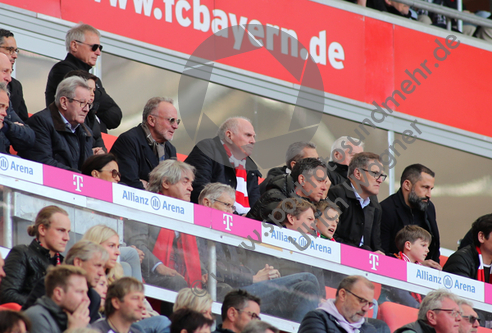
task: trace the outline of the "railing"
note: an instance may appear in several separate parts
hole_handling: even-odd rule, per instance
[[[405,262],[371,252],[322,239],[302,236],[299,232],[282,229],[238,216],[225,213],[194,204],[112,183],[7,155],[0,155],[0,183],[3,187],[4,247],[9,248],[17,244],[25,244],[31,241],[24,228],[31,223],[40,209],[48,204],[57,204],[68,211],[72,224],[72,234],[68,249],[91,226],[102,223],[116,229],[122,241],[127,241],[140,232],[152,226],[169,229],[196,237],[199,244],[209,244],[201,254],[208,253],[208,258],[205,262],[209,275],[208,289],[214,298],[222,301],[216,278],[218,265],[237,264],[232,257],[229,262],[218,262],[216,248],[224,244],[239,248],[255,272],[264,267],[265,263],[289,267],[296,272],[321,272],[327,292],[337,287],[339,281],[344,275],[360,274],[385,288],[390,287],[422,294],[437,288],[445,288],[474,302],[474,307],[485,312],[492,312],[492,286],[488,284]],[[177,292],[146,284],[147,296],[167,301],[174,302]],[[297,332],[298,323],[286,319],[265,315],[267,320],[286,332]],[[220,314],[220,301],[213,304],[213,313]],[[239,280],[228,283],[233,287],[241,284]],[[128,235],[128,226],[133,223],[132,235]]]

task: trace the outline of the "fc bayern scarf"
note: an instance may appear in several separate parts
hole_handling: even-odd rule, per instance
[[[236,180],[236,197],[235,204],[237,212],[242,215],[248,213],[250,209],[247,187],[247,172],[245,167],[246,165],[246,158],[241,160],[235,158],[225,143],[224,146],[225,150],[229,158],[230,163],[234,166],[235,170]]]
[[[484,282],[486,282],[484,268],[483,258],[479,247],[477,245],[476,249],[478,253],[480,265],[479,265],[477,273],[477,280]],[[489,283],[492,282],[492,274],[490,274],[489,279],[488,278]]]
[[[405,261],[406,262],[412,262],[408,256],[401,251],[395,256],[398,258]],[[421,295],[417,293],[411,292],[412,297],[420,304],[422,301],[422,297]],[[413,262],[414,264],[421,265],[421,263],[417,261],[418,262]]]

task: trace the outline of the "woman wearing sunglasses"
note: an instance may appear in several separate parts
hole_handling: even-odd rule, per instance
[[[81,168],[82,174],[90,176],[112,182],[117,183],[120,181],[121,177],[119,170],[118,164],[115,156],[111,154],[101,154],[99,155],[94,155],[88,158],[84,163]]]

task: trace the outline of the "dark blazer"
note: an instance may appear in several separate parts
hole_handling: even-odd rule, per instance
[[[34,145],[35,141],[35,133],[29,126],[25,124],[14,110],[11,104],[7,110],[7,115],[3,120],[4,125],[0,131],[0,153],[10,154],[10,144],[17,151],[29,149]],[[15,122],[21,123],[22,125],[15,124]]]
[[[382,211],[376,196],[371,196],[369,205],[362,209],[360,203],[357,199],[349,179],[343,183],[330,188],[328,195],[329,199],[338,205],[342,213],[339,219],[338,227],[335,233],[334,237],[338,242],[347,244],[353,246],[359,247],[362,236],[364,236],[364,243],[360,248],[373,251],[380,250],[382,251],[380,235],[380,227]]]
[[[29,119],[28,112],[23,96],[23,91],[22,86],[20,82],[13,77],[11,81],[8,85],[8,88],[10,92],[10,105],[24,123]]]
[[[37,241],[33,240],[30,245],[18,245],[12,248],[5,260],[4,270],[7,276],[2,279],[0,286],[0,304],[12,302],[22,305],[26,302],[28,296],[38,280],[43,278],[49,265],[53,264],[49,254],[49,250],[39,245]],[[63,256],[60,255],[60,260],[63,260]]]
[[[325,311],[321,309],[317,309],[311,311],[306,314],[301,323],[299,328],[298,333],[346,333],[346,330],[339,326],[338,321],[335,317]],[[362,325],[360,329],[360,333],[376,333],[376,328],[372,325],[366,321]]]
[[[84,124],[80,124],[74,133],[66,127],[57,107],[53,102],[50,107],[39,112],[30,117],[27,124],[33,129],[36,135],[36,140],[34,146],[18,152],[21,157],[45,164],[69,170],[79,171],[84,161],[89,157],[93,155],[92,149],[93,139],[91,130]]]
[[[332,161],[330,161],[327,166],[328,172],[328,176],[331,182],[331,186],[334,186],[340,184],[344,182],[348,179],[348,167],[347,165],[343,165]]]
[[[185,161],[187,163],[194,166],[196,169],[195,179],[193,185],[193,191],[191,197],[191,202],[198,203],[198,196],[205,185],[209,183],[218,182],[228,185],[235,189],[237,185],[235,170],[229,161],[227,154],[218,136],[211,139],[205,139],[199,142],[193,149]],[[250,208],[254,205],[260,196],[258,181],[258,177],[262,176],[252,158],[248,157],[246,162],[247,180],[247,188]]]
[[[280,175],[284,175],[289,174],[285,171],[287,171],[287,165],[282,166],[284,167],[277,167],[273,168],[268,171],[267,176],[259,186],[260,190],[260,195],[263,195],[266,191],[267,185],[276,177]]]
[[[398,192],[390,196],[381,202],[382,213],[381,226],[381,243],[385,253],[390,255],[398,252],[395,242],[396,235],[404,226],[414,224],[414,214],[417,213],[422,220],[420,225],[425,225],[425,229],[431,233],[432,238],[427,259],[431,259],[439,263],[440,251],[440,239],[439,232],[436,220],[436,214],[435,207],[430,200],[426,212],[412,212],[412,209],[405,203],[402,192],[400,187]]]
[[[135,188],[144,189],[140,179],[149,181],[149,174],[159,163],[158,157],[156,156],[146,139],[144,130],[141,124],[121,134],[112,147],[111,152],[117,157],[121,176],[121,181],[127,185]],[[176,159],[176,149],[168,140],[165,144],[165,159],[171,158]]]
[[[99,104],[97,115],[101,122],[101,131],[107,133],[107,129],[113,129],[119,127],[122,117],[122,112],[120,108],[116,103],[106,92],[102,84],[100,78],[96,84],[95,98],[94,102]],[[50,71],[45,92],[45,99],[47,107],[54,102],[56,90],[59,84],[64,78],[67,73],[73,70],[82,70],[89,71],[92,67],[69,53],[68,53],[65,59],[54,65]]]

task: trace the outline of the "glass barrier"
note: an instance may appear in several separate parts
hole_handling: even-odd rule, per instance
[[[32,242],[25,229],[30,225],[41,208],[54,204],[66,210],[72,223],[68,250],[91,226],[103,224],[115,229],[122,243],[120,260],[124,265],[123,252],[130,246],[135,246],[145,254],[141,264],[141,274],[148,287],[147,295],[153,298],[173,302],[177,291],[188,286],[198,295],[204,295],[204,290],[208,291],[217,302],[222,302],[226,292],[236,288],[242,288],[261,298],[261,313],[286,331],[295,332],[305,313],[316,308],[327,299],[335,297],[338,284],[346,276],[356,274],[365,276],[375,284],[374,308],[367,313],[367,317],[388,320],[393,314],[395,303],[410,313],[407,319],[416,317],[416,307],[426,293],[436,288],[437,282],[410,280],[413,270],[424,279],[433,274],[442,278],[447,274],[341,244],[264,224],[241,217],[190,204],[195,213],[192,222],[164,216],[151,212],[92,198],[13,178],[0,174],[3,195],[2,246],[8,247]],[[470,298],[482,317],[482,324],[492,326],[492,305],[484,302],[484,283],[460,278],[474,288],[475,296],[463,292],[459,295]],[[255,231],[239,236],[240,232],[226,232],[233,224]],[[113,193],[117,189],[126,191],[131,189],[121,185],[113,185]],[[220,306],[214,308],[214,313],[220,314]],[[132,190],[141,195],[155,195]],[[161,201],[173,199],[160,196]]]

